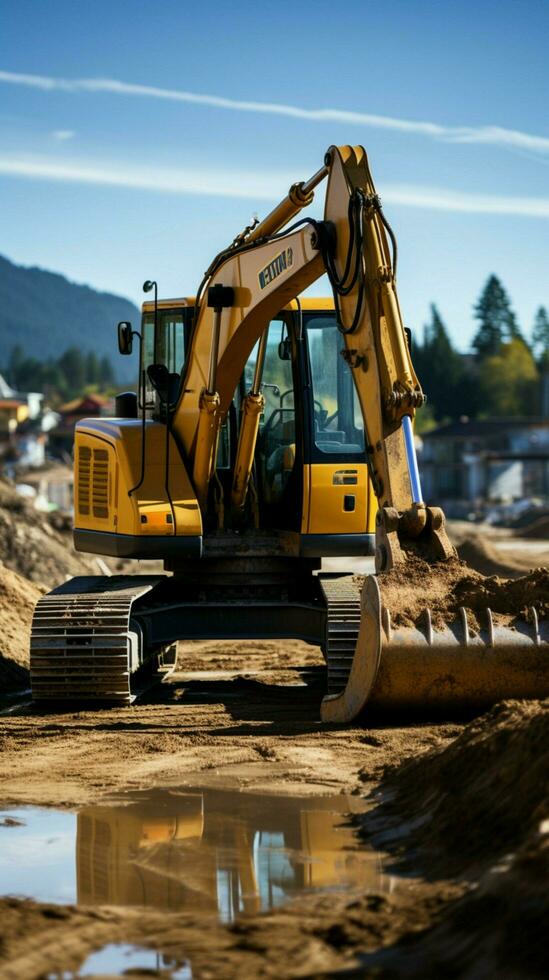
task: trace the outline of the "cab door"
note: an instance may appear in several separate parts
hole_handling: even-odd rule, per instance
[[[304,502],[302,522],[302,535],[365,535],[374,531],[376,503],[368,476],[362,416],[350,369],[340,354],[343,342],[333,313],[304,314],[304,335],[306,339],[307,377],[305,387],[309,409],[306,415],[309,423],[305,446],[304,477]]]
[[[262,527],[300,531],[302,519],[303,485],[303,433],[302,414],[300,410],[299,373],[296,361],[296,340],[291,314],[282,313],[269,323],[266,351],[262,375],[261,390],[265,400],[265,407],[260,423],[255,458],[255,484],[258,495]],[[250,390],[254,374],[258,345],[256,345],[247,363],[243,380],[243,394]]]

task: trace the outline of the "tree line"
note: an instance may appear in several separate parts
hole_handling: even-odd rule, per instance
[[[470,418],[489,417],[534,416],[541,413],[541,376],[549,370],[549,315],[545,307],[540,306],[536,312],[529,342],[522,332],[504,286],[495,275],[490,275],[474,308],[474,314],[478,327],[472,342],[470,354],[461,354],[454,347],[442,318],[436,306],[431,304],[429,321],[424,328],[423,341],[413,342],[413,362],[428,399],[417,419],[419,430],[466,416]]]
[[[425,326],[422,340],[413,339],[413,362],[428,401],[417,417],[418,431],[465,416],[472,418],[485,417],[528,416],[541,414],[541,375],[549,370],[549,315],[546,307],[540,306],[536,313],[529,342],[522,332],[504,286],[495,275],[490,275],[473,310],[478,326],[470,354],[461,354],[455,348],[436,305],[430,307],[430,319]],[[20,391],[42,391],[52,405],[92,390],[110,391],[116,381],[109,358],[71,347],[58,357],[44,360],[28,355],[19,345],[12,349],[8,364],[1,372],[12,387]]]
[[[86,391],[108,391],[116,383],[111,363],[107,356],[99,357],[93,352],[84,352],[74,347],[68,348],[59,358],[52,358],[45,361],[28,355],[20,345],[13,347],[7,367],[1,372],[11,387],[18,391],[34,391],[43,392],[50,403],[55,404],[81,395]]]

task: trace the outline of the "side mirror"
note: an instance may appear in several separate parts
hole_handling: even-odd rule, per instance
[[[133,340],[132,336],[133,332],[131,323],[127,321],[122,321],[118,323],[118,347],[121,355],[128,355],[132,354]]]

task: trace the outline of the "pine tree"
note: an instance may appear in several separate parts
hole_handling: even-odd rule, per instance
[[[73,395],[78,395],[82,393],[86,382],[86,367],[84,355],[78,348],[72,347],[67,349],[63,355],[59,358],[57,363],[65,378],[67,390]]]
[[[532,333],[532,343],[535,355],[539,365],[549,366],[549,315],[545,306],[540,306],[535,315]]]
[[[460,396],[460,389],[465,370],[462,356],[454,349],[445,325],[436,306],[432,304],[430,308],[431,314],[430,321],[424,326],[424,342],[421,348],[413,352],[414,363],[435,418],[440,421],[446,418],[457,418],[466,411]]]
[[[520,331],[507,294],[501,282],[495,275],[491,275],[488,279],[474,309],[474,314],[480,325],[472,343],[472,348],[476,351],[477,357],[481,359],[498,354],[503,343],[515,339],[521,339]]]
[[[99,381],[103,387],[108,387],[114,383],[114,374],[110,360],[106,355],[99,361]]]
[[[8,369],[8,379],[9,383],[13,388],[17,389],[21,387],[21,368],[26,356],[21,345],[15,345],[11,351]]]
[[[87,354],[86,359],[85,373],[86,377],[86,383],[90,385],[96,385],[100,380],[100,375],[99,362],[96,354],[92,351]]]

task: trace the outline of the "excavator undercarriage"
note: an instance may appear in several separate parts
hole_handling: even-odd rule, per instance
[[[78,577],[40,599],[34,617],[31,642],[31,666],[35,700],[129,704],[144,685],[173,669],[175,644],[184,631],[185,639],[299,639],[321,647],[326,657],[329,693],[338,694],[345,686],[353,657],[360,621],[360,590],[352,575],[321,573],[319,559],[270,559],[249,557],[204,559],[197,567],[192,561],[172,575],[144,576]]]
[[[321,704],[321,718],[327,722],[349,722],[367,712],[480,710],[503,698],[532,698],[549,695],[547,663],[549,652],[549,623],[539,621],[535,607],[530,607],[525,618],[510,627],[496,625],[488,607],[481,630],[472,632],[464,608],[458,619],[434,630],[428,606],[416,627],[395,628],[391,622],[391,610],[383,606],[379,585],[374,575],[366,577],[364,587],[356,575],[320,572],[315,566],[320,562],[280,559],[258,568],[262,559],[211,560],[186,575],[77,577],[41,599],[36,608],[31,637],[31,669],[34,700],[63,703],[127,705],[152,682],[170,674],[176,663],[176,642],[184,632],[186,640],[299,639],[321,647],[327,665],[327,693]]]

